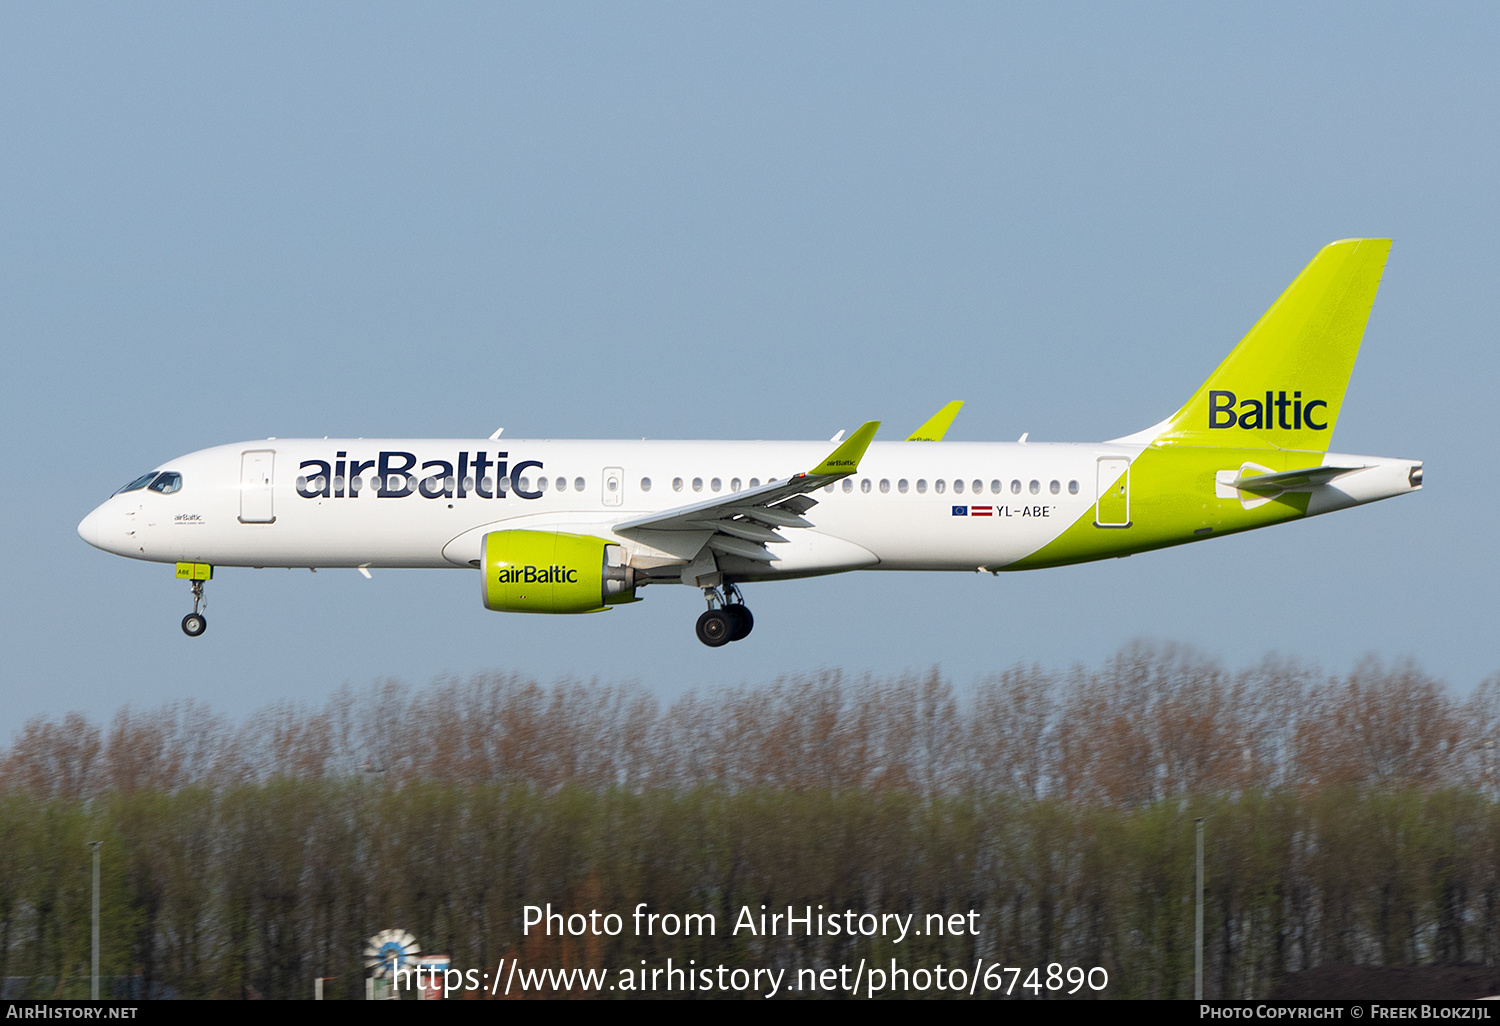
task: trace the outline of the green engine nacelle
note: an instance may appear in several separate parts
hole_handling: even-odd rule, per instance
[[[484,605],[491,610],[546,613],[579,613],[599,611],[614,603],[634,601],[634,573],[625,563],[624,548],[597,537],[545,531],[505,530],[488,533],[483,539],[482,564]]]

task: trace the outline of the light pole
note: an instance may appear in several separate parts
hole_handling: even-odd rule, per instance
[[[1204,817],[1195,818],[1196,846],[1196,896],[1195,919],[1195,1000],[1203,1000],[1203,866],[1204,844]]]
[[[91,999],[95,1001],[99,1000],[100,903],[100,851],[103,841],[90,841],[93,851],[92,878],[92,958]]]

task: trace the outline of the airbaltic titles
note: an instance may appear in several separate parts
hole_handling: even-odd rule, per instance
[[[505,498],[510,492],[523,499],[538,499],[544,492],[529,489],[528,471],[543,469],[543,461],[523,460],[508,468],[509,454],[504,451],[495,452],[493,461],[488,452],[459,452],[454,460],[427,460],[418,467],[416,454],[403,451],[380,451],[376,459],[349,459],[347,450],[339,450],[333,461],[305,460],[300,463],[295,492],[304,499],[358,497],[364,482],[362,475],[373,470],[372,484],[379,498],[401,498],[417,494],[427,499],[464,498],[471,494],[482,499]]]

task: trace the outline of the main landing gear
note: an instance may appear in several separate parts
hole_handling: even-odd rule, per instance
[[[726,583],[721,593],[719,588],[703,587],[704,596],[710,608],[697,619],[696,632],[699,641],[710,647],[720,647],[732,641],[738,641],[749,635],[753,629],[754,619],[750,611],[744,604],[743,597],[734,583]]]

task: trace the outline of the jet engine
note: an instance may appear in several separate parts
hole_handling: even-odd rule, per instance
[[[485,607],[498,611],[549,613],[580,613],[600,611],[610,605],[635,601],[635,574],[627,564],[624,548],[597,537],[557,532],[525,530],[501,530],[484,536],[481,564]]]

